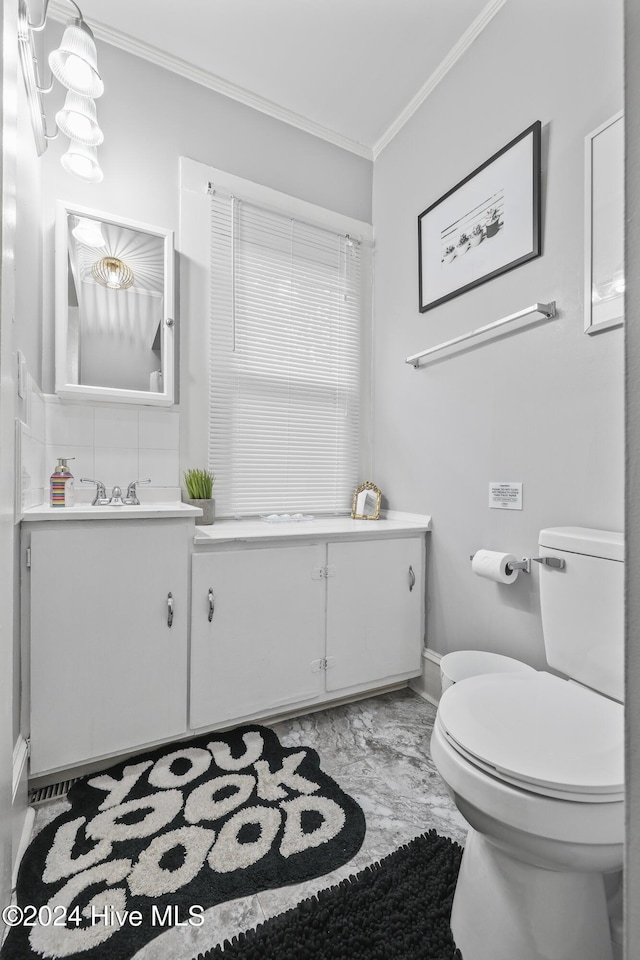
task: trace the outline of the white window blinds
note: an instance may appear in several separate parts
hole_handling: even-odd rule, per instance
[[[359,242],[230,197],[211,195],[209,422],[209,467],[216,475],[215,496],[219,515],[242,516],[264,513],[343,513],[350,508],[353,489],[358,483],[361,322],[361,250]]]

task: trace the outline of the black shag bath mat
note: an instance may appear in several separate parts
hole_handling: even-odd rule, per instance
[[[200,960],[462,960],[462,955],[455,945],[449,926],[452,902],[463,849],[455,842],[429,831],[362,872],[304,901],[294,908],[202,955]]]
[[[317,753],[308,747],[285,748],[270,728],[246,726],[151,750],[75,783],[67,796],[72,808],[44,827],[27,849],[19,871],[16,903],[2,915],[11,929],[0,951],[0,960],[129,960],[151,940],[176,924],[201,926],[205,909],[228,900],[320,876],[348,862],[360,848],[366,830],[360,806],[322,771]]]

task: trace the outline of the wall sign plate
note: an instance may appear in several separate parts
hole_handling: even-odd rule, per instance
[[[494,481],[489,483],[489,508],[495,509],[522,510],[522,490],[523,486],[522,482],[498,482]]]

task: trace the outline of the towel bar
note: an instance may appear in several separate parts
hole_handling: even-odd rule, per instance
[[[413,365],[417,370],[420,365],[420,361],[428,357],[427,363],[440,357],[434,356],[442,351],[464,344],[473,339],[494,331],[503,332],[502,327],[535,313],[541,314],[540,320],[553,318],[556,314],[556,302],[552,301],[548,303],[536,303],[522,310],[476,329],[415,354],[406,358],[405,362]]]

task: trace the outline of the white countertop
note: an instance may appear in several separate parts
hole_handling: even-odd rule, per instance
[[[53,508],[45,504],[26,509],[22,515],[22,521],[48,521],[118,519],[144,519],[182,517],[190,517],[199,518],[203,515],[200,509],[190,505],[177,501],[173,502],[143,503],[137,506],[126,505],[122,506],[92,506],[86,503],[78,504],[72,507],[61,507]]]
[[[431,529],[431,516],[390,512],[378,520],[354,520],[349,517],[318,517],[308,521],[269,522],[259,519],[234,520],[230,519],[216,520],[213,525],[196,526],[194,543],[200,545],[250,541],[310,538],[378,538],[395,534],[425,533]]]
[[[389,512],[378,520],[354,520],[349,517],[319,517],[306,521],[270,522],[259,519],[218,519],[212,525],[196,526],[203,512],[197,507],[176,501],[165,503],[143,503],[138,506],[95,506],[85,503],[63,508],[53,508],[45,504],[26,509],[22,515],[22,521],[113,520],[191,517],[196,519],[194,543],[200,545],[234,542],[296,539],[317,537],[333,539],[350,538],[376,539],[382,536],[407,535],[426,532],[431,529],[431,516]]]

